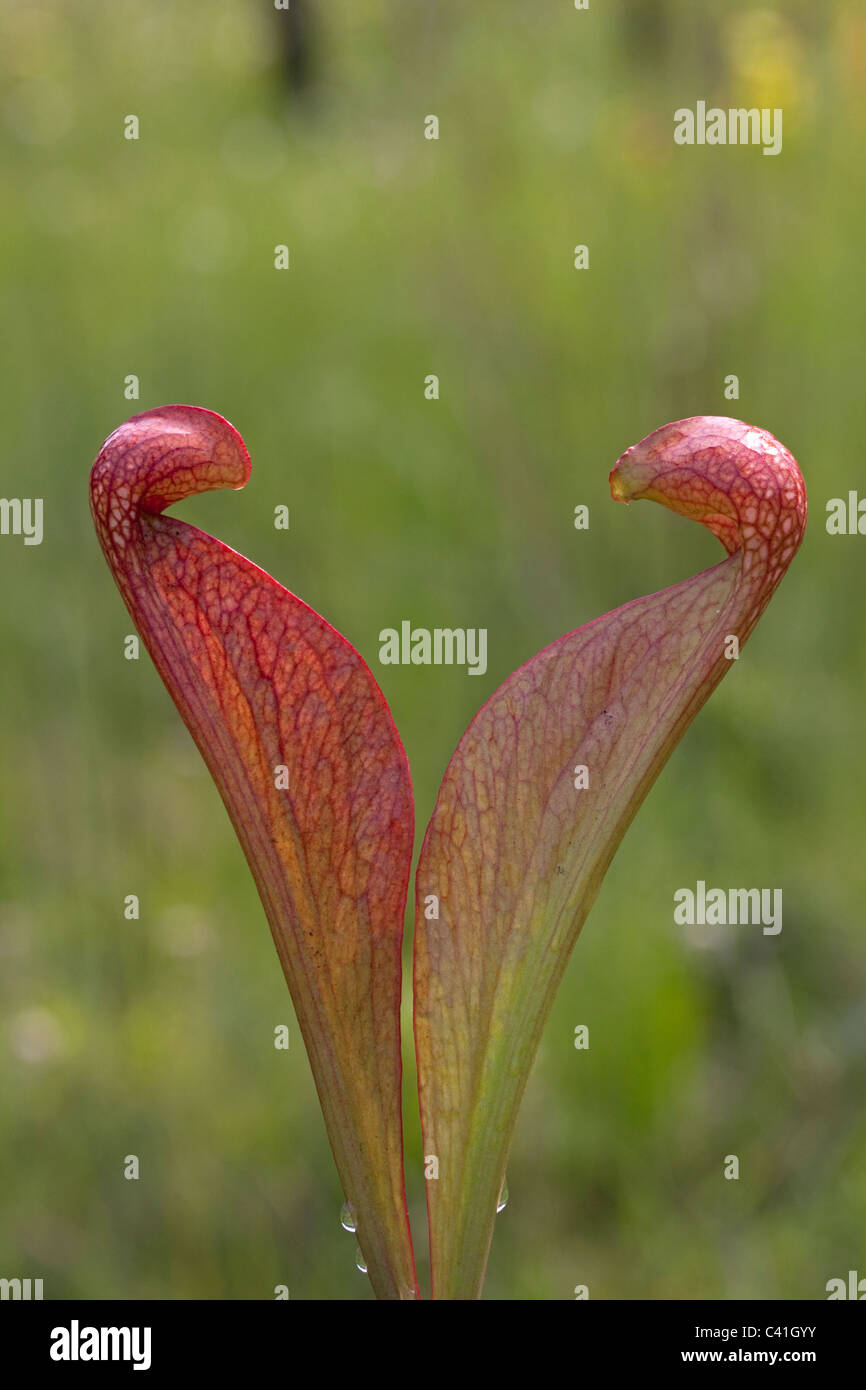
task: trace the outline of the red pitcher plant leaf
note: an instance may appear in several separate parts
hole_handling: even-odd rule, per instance
[[[609,864],[631,821],[666,760],[749,636],[800,544],[806,523],[806,490],[794,457],[766,431],[726,417],[695,417],[663,426],[623,454],[610,475],[615,500],[649,498],[709,527],[729,553],[717,566],[653,595],[636,599],[559,639],[517,670],[483,707],[464,734],[446,772],[420,857],[416,880],[415,1031],[426,1170],[434,1297],[479,1298],[516,1117],[540,1036],[567,961]]]
[[[402,1147],[400,1021],[402,929],[413,841],[413,804],[407,758],[381,691],[359,653],[319,615],[246,558],[195,527],[163,514],[166,507],[209,489],[243,487],[250,475],[250,459],[240,436],[223,418],[202,408],[174,405],[145,412],[126,422],[107,439],[92,469],[91,505],[99,540],[122,597],[221,794],[257,885],[303,1033],[340,1179],[355,1216],[357,1235],[376,1296],[400,1300],[418,1297],[404,1190]]]

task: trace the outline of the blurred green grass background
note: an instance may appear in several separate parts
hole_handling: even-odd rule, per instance
[[[302,95],[287,89],[269,3],[5,0],[0,17],[3,496],[45,497],[44,544],[1,538],[0,827],[0,1276],[44,1277],[46,1297],[269,1298],[280,1283],[296,1298],[370,1298],[338,1219],[341,1198],[305,1056],[263,914],[219,797],[150,662],[122,659],[129,621],[97,547],[87,508],[87,471],[105,435],[135,411],[178,400],[217,409],[242,431],[254,461],[247,490],[198,498],[179,512],[254,559],[339,627],[374,667],[413,764],[419,842],[449,755],[476,708],[516,666],[566,630],[722,558],[712,537],[657,508],[613,506],[606,476],[620,451],[669,418],[731,413],[773,430],[801,461],[813,514],[802,551],[742,658],[689,731],[627,835],[569,966],[522,1109],[485,1296],[561,1300],[586,1283],[592,1298],[823,1298],[826,1280],[866,1265],[866,966],[864,962],[863,539],[827,536],[824,505],[864,479],[862,352],[866,23],[861,6],[634,0],[581,12],[561,3],[336,0],[313,6],[313,82]],[[783,887],[785,928],[775,939],[745,926],[710,938],[673,927],[673,892],[702,878],[710,885]],[[696,103],[784,108],[784,152],[674,146],[673,110]],[[378,632],[407,618],[418,626],[487,627],[489,671],[378,666]],[[424,1261],[423,1172],[406,997],[407,1184],[420,1264]],[[273,1028],[291,1024],[291,1051],[274,1051]],[[291,531],[273,530],[276,504],[291,506]],[[290,245],[291,270],[273,270],[275,244]],[[140,921],[123,920],[127,893],[141,896]],[[590,246],[590,270],[572,269],[575,244]],[[590,531],[573,530],[576,504],[590,505]],[[722,1179],[728,1153],[740,1156],[740,1181]],[[424,400],[426,374],[440,376],[441,400]],[[589,1052],[572,1047],[577,1023],[590,1026]],[[140,1158],[140,1181],[123,1180],[123,1158]],[[422,138],[428,113],[440,117],[439,142]],[[128,113],[140,117],[140,140],[122,138]],[[123,399],[130,373],[141,377],[140,401]],[[739,375],[739,401],[723,397],[727,374]]]

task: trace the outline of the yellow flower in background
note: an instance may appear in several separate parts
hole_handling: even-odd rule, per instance
[[[752,107],[784,110],[786,128],[795,128],[808,121],[813,105],[813,85],[804,42],[791,23],[774,10],[760,9],[731,16],[725,37],[725,43],[734,83],[733,96],[737,104]]]

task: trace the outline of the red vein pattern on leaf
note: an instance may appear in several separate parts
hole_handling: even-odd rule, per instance
[[[303,1031],[344,1188],[357,1213],[359,1236],[377,1292],[402,1297],[415,1285],[403,1191],[400,1028],[402,924],[413,841],[413,808],[407,760],[384,699],[371,673],[354,648],[316,613],[243,556],[196,528],[161,513],[165,507],[208,489],[242,487],[250,476],[250,460],[240,436],[222,417],[196,407],[170,406],[136,416],[108,438],[92,470],[91,505],[99,539],[118,586],[159,671],[215,779],[257,883]],[[384,1222],[404,1227],[399,1271],[381,1272],[389,1260],[369,1222],[370,1204]],[[287,768],[288,788],[276,786],[277,768]]]
[[[727,548],[727,560],[664,591],[634,600],[554,642],[508,678],[472,721],[449,764],[423,845],[416,878],[415,1029],[425,1153],[438,1154],[441,1178],[427,1184],[434,1286],[441,1297],[478,1297],[517,1107],[564,965],[622,836],[665,761],[698,710],[730,667],[724,648],[730,635],[745,643],[803,537],[806,519],[806,487],[789,452],[767,432],[725,417],[696,417],[663,427],[623,454],[611,474],[611,494],[619,501],[647,497],[708,526]],[[579,764],[589,769],[590,788],[576,792],[573,772]],[[432,893],[439,899],[439,918],[427,919],[424,905]]]

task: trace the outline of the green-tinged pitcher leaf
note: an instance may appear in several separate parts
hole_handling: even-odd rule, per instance
[[[516,1117],[541,1033],[567,960],[622,836],[672,750],[745,643],[801,542],[806,522],[806,489],[794,458],[770,433],[726,417],[696,417],[664,426],[622,455],[610,477],[615,499],[650,498],[711,528],[729,553],[717,566],[658,593],[632,601],[556,641],[513,673],[474,718],[448,766],[422,849],[416,878],[415,1029],[425,1159],[438,1176],[427,1181],[434,1297],[479,1298]]]
[[[408,763],[384,698],[359,653],[321,617],[250,561],[195,527],[162,513],[167,506],[216,487],[242,488],[250,474],[250,460],[239,434],[220,416],[194,406],[167,406],[135,416],[108,437],[91,474],[91,506],[100,543],[127,608],[219,789],[261,896],[306,1045],[334,1155],[372,1286],[381,1298],[413,1299],[417,1290],[403,1183],[400,1037],[401,945],[414,822]]]

